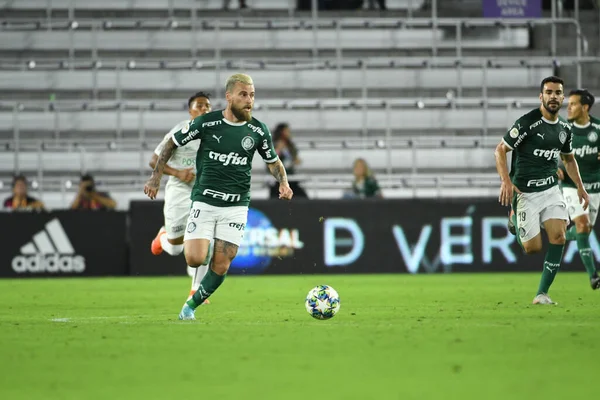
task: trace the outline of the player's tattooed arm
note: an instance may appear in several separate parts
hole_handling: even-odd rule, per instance
[[[166,165],[168,161],[171,157],[177,145],[172,140],[168,140],[165,144],[159,156],[158,155],[158,160],[155,166],[152,174],[150,178],[147,182],[144,189],[144,193],[148,195],[152,199],[156,198],[160,184],[161,179]]]
[[[279,183],[279,198],[282,199],[291,200],[293,196],[293,192],[289,185],[286,171],[282,161],[279,159],[273,163],[267,164],[270,171],[272,175],[276,178]]]
[[[166,165],[163,170],[163,174],[173,176],[184,182],[189,183],[194,181],[195,175],[194,168],[178,169]],[[153,154],[151,159],[148,165],[154,170],[158,162],[159,157],[157,154]]]
[[[279,159],[273,163],[267,164],[271,174],[275,177],[280,184],[288,184],[287,174],[284,166],[281,160]]]

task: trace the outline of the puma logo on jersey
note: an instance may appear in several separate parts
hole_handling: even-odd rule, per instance
[[[545,134],[537,133],[537,136],[542,137],[540,138],[544,139]]]
[[[213,138],[219,143],[220,143],[220,138],[221,140],[222,136],[217,137],[216,135],[212,135]]]

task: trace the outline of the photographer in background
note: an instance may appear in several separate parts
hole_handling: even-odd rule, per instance
[[[94,179],[91,175],[87,174],[82,176],[80,182],[77,196],[71,205],[71,209],[76,210],[113,210],[116,206],[116,202],[106,193],[96,191]]]
[[[17,175],[13,178],[12,185],[12,189],[13,195],[4,201],[3,206],[6,209],[16,211],[44,211],[44,204],[39,200],[28,195],[27,178],[23,175]]]

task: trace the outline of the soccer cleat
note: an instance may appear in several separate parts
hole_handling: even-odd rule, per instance
[[[184,303],[184,304],[181,311],[179,315],[179,320],[195,320],[195,310],[190,307],[187,303]]]
[[[533,304],[552,305],[554,305],[559,304],[552,301],[552,300],[547,294],[543,293],[541,293],[536,296],[533,301]]]
[[[511,217],[512,215],[512,210],[511,210],[508,215],[508,222],[507,226],[509,233],[513,234],[511,235],[516,235],[516,228],[513,222]]]
[[[600,289],[600,276],[596,275],[590,279],[591,288],[594,290]]]
[[[162,226],[155,238],[152,240],[151,245],[151,251],[153,255],[160,255],[163,251],[163,249],[160,241],[160,237],[164,234],[166,234],[166,229]]]

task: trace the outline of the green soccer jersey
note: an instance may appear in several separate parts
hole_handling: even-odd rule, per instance
[[[544,118],[539,109],[534,109],[517,120],[503,138],[504,143],[513,150],[512,170],[510,174],[512,182],[521,192],[537,192],[546,190],[558,184],[557,170],[559,154],[569,154],[573,153],[572,144],[572,133],[569,123],[561,117],[556,121],[550,121]]]
[[[369,176],[359,183],[355,181],[352,185],[354,194],[362,198],[374,197],[380,193],[380,188],[378,183],[376,179]]]
[[[225,119],[221,110],[202,115],[194,119],[180,131],[173,135],[173,141],[178,147],[183,146],[191,141],[200,139],[201,143],[196,159],[196,165],[202,168],[197,174],[199,176],[193,188],[191,197],[192,201],[198,201],[220,207],[235,206],[248,206],[250,201],[250,188],[252,163],[255,152],[257,150],[265,162],[270,163],[277,161],[278,157],[274,149],[270,132],[264,124],[254,118],[249,122],[234,123]]]
[[[598,142],[600,135],[600,124],[594,122],[590,122],[583,126],[573,123],[571,128],[573,133],[573,146],[575,157],[579,167],[580,175],[584,184],[584,187],[588,193],[600,193],[600,162],[598,158],[599,147]],[[574,183],[565,171],[565,177],[562,183],[564,187],[576,187]]]

